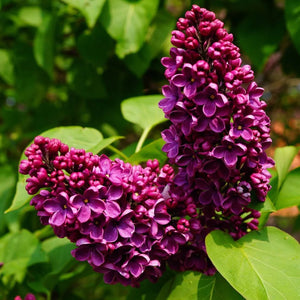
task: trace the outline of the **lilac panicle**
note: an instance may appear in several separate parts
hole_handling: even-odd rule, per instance
[[[76,247],[71,253],[78,261],[87,261],[95,271],[104,273],[104,280],[108,283],[115,283],[119,282],[125,285],[138,285],[141,280],[148,279],[154,281],[161,276],[165,267],[167,258],[174,254],[182,244],[188,240],[188,235],[171,225],[172,218],[163,194],[165,189],[173,180],[174,170],[168,165],[164,165],[161,169],[157,160],[149,160],[145,167],[139,166],[133,166],[118,159],[112,161],[106,155],[97,156],[79,149],[69,148],[58,140],[40,137],[35,138],[34,143],[26,149],[25,154],[28,158],[20,163],[20,173],[28,175],[26,188],[29,194],[36,194],[30,202],[35,208],[42,224],[52,226],[57,237],[68,237],[72,243],[76,243]]]
[[[224,24],[216,18],[214,13],[193,4],[191,11],[186,12],[185,17],[178,20],[177,29],[172,32],[170,56],[162,58],[161,62],[166,69],[165,76],[169,83],[161,88],[165,98],[158,104],[172,124],[161,134],[166,143],[163,147],[169,158],[169,163],[178,165],[178,172],[168,190],[168,197],[172,199],[173,205],[172,210],[182,217],[189,216],[189,243],[183,244],[169,260],[170,266],[178,270],[198,270],[209,275],[214,273],[214,269],[206,254],[204,242],[205,236],[214,229],[220,229],[230,233],[236,240],[249,231],[257,228],[259,213],[248,207],[250,203],[264,201],[269,188],[270,173],[266,169],[273,166],[273,161],[265,155],[265,150],[271,143],[270,134],[270,121],[264,110],[266,103],[260,99],[264,91],[254,82],[254,74],[249,65],[242,65],[240,50],[233,42],[233,36],[224,29]]]

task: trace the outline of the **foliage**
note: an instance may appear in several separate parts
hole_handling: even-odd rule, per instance
[[[69,145],[96,153],[103,153],[137,164],[151,158],[157,158],[162,164],[167,158],[161,150],[163,142],[160,138],[163,116],[156,104],[162,98],[160,89],[164,81],[160,58],[168,54],[170,34],[176,23],[176,19],[196,1],[159,0],[88,0],[84,1],[54,0],[0,0],[0,187],[0,264],[0,298],[5,300],[31,292],[39,295],[39,299],[180,299],[187,297],[193,299],[299,299],[300,268],[299,245],[287,232],[266,225],[271,212],[294,206],[300,206],[300,168],[290,168],[299,150],[300,134],[299,124],[295,127],[289,123],[288,130],[294,130],[294,135],[278,136],[273,137],[276,146],[287,142],[293,146],[277,147],[274,156],[277,168],[272,171],[271,190],[264,205],[258,208],[262,213],[259,231],[251,233],[237,241],[219,230],[207,235],[206,245],[209,256],[219,271],[213,277],[193,272],[177,273],[169,271],[155,284],[144,281],[139,289],[104,285],[101,275],[95,274],[87,264],[77,262],[69,253],[74,248],[67,240],[56,238],[48,227],[43,228],[31,207],[27,205],[31,198],[25,191],[25,175],[15,176],[19,159],[25,147],[38,134],[58,138]],[[299,99],[300,25],[299,19],[300,5],[297,1],[222,0],[212,1],[203,0],[196,3],[217,12],[230,27],[230,32],[236,33],[236,41],[242,52],[254,67],[266,91],[263,97],[268,101],[270,113],[274,112],[281,113],[292,106],[297,111],[300,105],[292,101]]]

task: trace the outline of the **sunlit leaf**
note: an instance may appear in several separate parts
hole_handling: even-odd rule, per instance
[[[221,299],[240,300],[244,299],[222,276],[218,273],[217,273],[213,276],[208,276],[202,275],[198,283],[198,300],[217,300]]]
[[[120,58],[124,58],[128,54],[137,52],[141,47],[145,39],[149,25],[156,12],[160,0],[139,0],[135,1],[119,0],[110,0],[104,8],[101,21],[107,31],[117,42],[116,53]]]
[[[93,128],[76,126],[66,126],[64,127],[59,127],[53,128],[42,133],[39,135],[46,137],[53,138],[57,138],[70,147],[78,148],[79,149],[83,149],[87,152],[93,152],[92,150],[96,147],[103,138],[102,134],[97,130]]]
[[[181,272],[168,281],[162,288],[156,300],[180,300],[185,299],[194,300],[198,300],[198,283],[202,275],[201,273],[193,272]]]
[[[95,154],[99,153],[101,151],[116,141],[125,137],[120,136],[114,136],[112,137],[106,138],[100,141],[96,146],[89,151],[92,152]]]
[[[121,104],[121,109],[123,116],[126,120],[130,122],[138,125],[144,129],[151,128],[160,123],[166,121],[163,111],[158,107],[158,102],[163,98],[162,95],[146,95],[148,96],[143,96],[131,98],[124,100]]]
[[[282,184],[286,178],[287,175],[292,162],[294,158],[297,154],[298,153],[300,148],[299,147],[291,146],[286,146],[284,147],[276,148],[274,157],[276,169],[277,169],[278,177],[278,184],[277,188],[280,189]]]
[[[276,209],[280,209],[293,206],[296,205],[300,205],[300,168],[296,168],[287,174],[286,178],[281,187],[276,204]]]
[[[161,150],[165,142],[161,139],[159,139],[142,148],[139,152],[135,153],[128,158],[127,162],[129,162],[133,164],[138,164],[142,162],[144,162],[150,159],[157,159],[161,164],[165,162],[167,158],[166,154]]]
[[[22,25],[38,27],[42,24],[44,16],[44,13],[41,7],[35,6],[24,6],[19,9],[18,14],[19,22],[22,22]]]
[[[274,227],[267,227],[260,231],[254,231],[235,242],[230,235],[220,231],[212,231],[206,238],[206,246],[208,254],[214,265],[221,274],[241,295],[250,300],[255,299],[263,300],[266,299],[296,299],[300,298],[300,292],[299,288],[300,282],[300,245],[295,239],[286,233]]]
[[[104,4],[106,0],[62,0],[62,1],[75,8],[79,10],[84,16],[86,20],[89,27],[93,27],[95,24],[100,14]]]
[[[20,283],[23,281],[26,271],[28,267],[38,263],[47,262],[47,257],[41,247],[39,240],[31,233],[24,229],[22,231],[5,235],[5,236],[0,239],[0,261],[4,263],[0,271],[0,275],[3,275],[3,281],[7,284],[9,280],[15,281]]]
[[[142,47],[137,53],[126,56],[124,60],[125,63],[130,70],[138,76],[142,76],[146,71],[148,69],[152,59],[156,57],[164,45],[165,42],[170,40],[171,36],[171,32],[175,25],[175,21],[173,17],[169,14],[162,10],[157,13],[157,14],[148,30],[145,42]]]

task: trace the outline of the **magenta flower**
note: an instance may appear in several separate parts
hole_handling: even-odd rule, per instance
[[[200,85],[199,80],[195,80],[195,76],[193,73],[193,67],[191,64],[187,63],[185,65],[184,63],[182,70],[182,74],[177,74],[173,76],[171,80],[174,85],[178,87],[184,87],[183,91],[184,95],[188,98],[191,98],[195,96],[197,92],[197,89]]]
[[[222,141],[222,145],[218,146],[213,149],[212,154],[215,158],[223,159],[225,163],[228,167],[233,167],[236,165],[238,158],[245,154],[247,150],[246,146],[240,143],[235,143],[229,136],[225,136]]]
[[[216,112],[216,107],[223,107],[228,101],[225,95],[218,93],[218,85],[214,83],[210,83],[207,87],[204,88],[202,92],[200,92],[195,96],[194,101],[197,105],[203,105],[203,112],[206,117],[212,117]]]
[[[65,192],[60,192],[55,198],[48,200],[45,201],[43,206],[45,211],[49,214],[50,218],[49,219],[49,223],[50,225],[59,226],[63,225],[66,221],[67,220],[71,220],[75,217],[76,209],[70,205],[69,201],[69,197],[67,193]]]
[[[89,188],[85,190],[83,194],[77,194],[70,197],[70,201],[71,205],[77,209],[78,209],[77,214],[77,219],[82,223],[87,222],[91,217],[92,212],[93,212],[97,215],[101,214],[104,210],[105,209],[105,205],[104,201],[100,198],[99,193],[99,189],[95,187],[89,187]]]
[[[120,236],[124,238],[129,238],[131,237],[133,233],[135,228],[134,224],[131,219],[132,214],[132,210],[128,209],[126,209],[118,219],[112,219],[107,223],[105,228],[104,229],[104,236],[103,234],[104,239],[108,242],[115,242],[118,238]]]

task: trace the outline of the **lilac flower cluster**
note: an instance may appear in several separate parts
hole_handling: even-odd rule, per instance
[[[191,10],[186,12],[185,18],[180,18],[177,23],[177,30],[173,31],[171,41],[174,46],[170,51],[170,57],[162,57],[162,64],[166,67],[165,75],[169,83],[161,88],[165,97],[159,104],[165,115],[171,122],[171,126],[162,132],[162,136],[166,143],[162,149],[167,153],[170,163],[178,166],[178,172],[168,190],[169,197],[177,204],[173,207],[182,217],[189,216],[189,241],[170,260],[170,265],[177,270],[197,270],[211,275],[215,271],[205,253],[204,237],[213,229],[220,229],[228,232],[237,240],[249,231],[257,229],[259,212],[248,207],[251,202],[263,202],[270,188],[269,183],[270,174],[266,169],[273,166],[273,160],[266,156],[265,149],[271,145],[270,132],[270,121],[264,110],[266,103],[260,99],[264,91],[254,82],[254,74],[249,65],[242,65],[239,48],[233,44],[233,36],[225,30],[221,21],[216,18],[214,13],[194,4]]]
[[[270,175],[266,168],[273,166],[273,162],[264,152],[270,145],[270,121],[265,112],[266,102],[259,100],[264,90],[256,85],[250,65],[242,65],[239,49],[233,43],[233,37],[223,28],[223,24],[213,13],[194,4],[191,10],[177,21],[177,30],[172,33],[170,57],[162,58],[162,64],[166,67],[165,75],[170,83],[162,88],[165,97],[159,104],[172,125],[161,133],[166,143],[163,147],[169,158],[169,163],[176,166],[177,174],[169,164],[160,168],[157,160],[149,160],[145,166],[133,166],[118,159],[113,161],[104,155],[99,156],[69,147],[58,140],[38,136],[25,152],[27,159],[20,162],[20,173],[28,175],[26,188],[28,193],[34,196],[31,201],[44,225],[52,226],[57,236],[66,237],[77,246],[71,253],[78,261],[87,261],[95,271],[103,273],[105,282],[136,286],[143,279],[154,281],[161,276],[167,263],[171,268],[179,271],[192,270],[211,275],[216,271],[206,253],[205,238],[212,230],[219,229],[229,233],[234,239],[238,239],[250,231],[258,228],[259,211],[250,208],[250,204],[263,202],[270,188],[269,183]]]
[[[37,136],[32,145],[25,150],[26,160],[21,161],[19,173],[31,175],[27,180],[26,188],[29,194],[39,193],[32,198],[31,203],[35,208],[43,224],[52,226],[57,236],[68,238],[78,246],[72,251],[72,255],[79,261],[87,261],[95,271],[103,273],[105,282],[110,283],[120,282],[125,285],[136,285],[142,280],[147,278],[153,281],[162,275],[166,261],[169,257],[177,252],[178,248],[188,240],[188,235],[173,224],[168,208],[168,203],[163,196],[165,187],[171,183],[174,175],[173,169],[168,165],[159,168],[158,160],[149,160],[145,168],[139,165],[134,166],[117,159],[113,161],[104,155],[99,156],[69,147],[56,139],[51,139]]]

